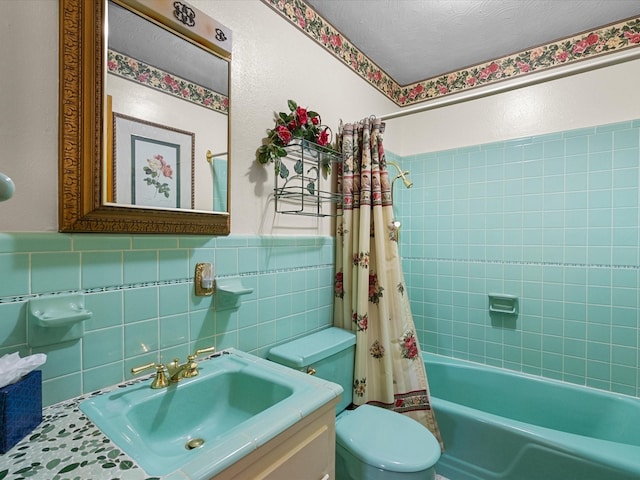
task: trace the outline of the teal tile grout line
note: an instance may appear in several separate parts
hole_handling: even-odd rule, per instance
[[[128,290],[138,288],[150,287],[167,285],[188,284],[193,284],[193,277],[175,279],[115,285],[109,286],[72,290],[53,291],[42,293],[27,294],[14,296],[0,297],[0,304],[9,303],[19,303],[31,299],[46,295],[58,295],[72,293],[82,293],[86,294],[95,293]],[[244,272],[235,274],[216,275],[216,280],[240,277],[257,277],[282,273],[290,273],[302,271],[315,271],[322,268],[333,268],[334,264],[317,264],[312,266],[302,267],[282,268],[263,271]]]
[[[634,264],[592,264],[538,261],[518,260],[484,259],[473,258],[445,257],[420,257],[408,255],[402,257],[403,260],[414,261],[445,262],[468,263],[495,264],[507,265],[538,266],[572,267],[587,268],[595,268],[623,270],[640,270],[640,265]]]

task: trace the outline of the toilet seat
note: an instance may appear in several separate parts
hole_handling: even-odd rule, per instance
[[[352,411],[345,411],[338,417],[336,425],[336,443],[349,451],[360,461],[378,469],[393,472],[416,472],[429,469],[434,466],[439,459],[441,452],[438,442],[428,429],[416,421],[399,413],[368,405],[363,405]]]

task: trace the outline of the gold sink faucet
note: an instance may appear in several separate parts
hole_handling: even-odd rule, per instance
[[[188,356],[186,363],[180,364],[179,358],[177,358],[165,365],[161,364],[157,364],[154,362],[137,367],[131,368],[131,373],[135,375],[152,368],[156,368],[156,374],[154,379],[151,384],[152,389],[166,388],[172,383],[176,383],[185,378],[191,378],[197,376],[199,372],[198,369],[197,357],[202,354],[207,353],[213,353],[216,347],[209,347],[196,350],[193,354]]]

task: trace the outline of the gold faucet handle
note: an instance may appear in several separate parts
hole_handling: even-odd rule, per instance
[[[215,351],[215,347],[211,346],[213,347],[208,347],[201,349],[197,349],[194,354],[196,357],[203,354],[208,353],[214,353]]]
[[[151,384],[151,389],[157,389],[167,387],[169,383],[165,373],[165,366],[161,364],[157,364],[154,362],[140,366],[132,368],[131,372],[134,376],[144,371],[152,368],[156,368],[156,374]]]
[[[215,347],[206,347],[208,348],[198,349],[191,355],[187,356],[188,369],[184,373],[184,377],[191,378],[197,376],[199,372],[198,371],[197,357],[202,354],[208,353],[212,353],[215,351]]]
[[[188,361],[190,362],[194,362],[200,354],[201,355],[207,353],[211,353],[215,352],[215,347],[208,347],[201,349],[197,349],[193,354],[188,356]]]
[[[131,368],[131,372],[133,375],[137,375],[144,371],[151,369],[156,367],[156,364],[157,363],[154,362],[140,366]]]

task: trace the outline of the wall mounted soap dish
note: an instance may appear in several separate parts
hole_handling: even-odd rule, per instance
[[[514,315],[518,315],[518,297],[513,295],[505,294],[489,293],[489,311],[491,312],[507,314]]]
[[[253,293],[253,288],[245,287],[242,283],[240,278],[236,277],[232,278],[223,278],[217,280],[216,301],[216,310],[220,310],[235,309],[239,308],[240,302],[240,297],[246,295]]]
[[[58,294],[42,296],[29,300],[28,305],[27,323],[29,335],[29,346],[36,347],[60,343],[81,338],[84,332],[83,321],[92,318],[92,312],[85,308],[83,294]]]

